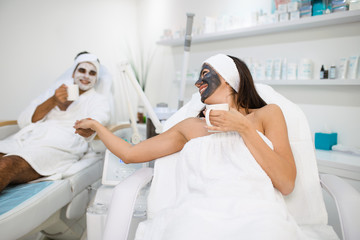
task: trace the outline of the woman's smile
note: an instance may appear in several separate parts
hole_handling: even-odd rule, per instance
[[[202,95],[203,92],[207,89],[208,85],[209,84],[203,83],[205,84],[202,84],[199,88],[200,95]]]

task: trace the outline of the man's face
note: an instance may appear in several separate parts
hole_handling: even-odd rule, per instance
[[[83,62],[78,65],[73,75],[74,81],[74,83],[78,85],[81,90],[86,91],[90,89],[95,85],[97,77],[97,72],[96,67],[92,64],[87,62]]]
[[[201,97],[201,101],[204,103],[205,100],[212,95],[215,91],[221,84],[220,76],[208,65],[204,64],[201,70],[201,71],[199,79],[195,84],[195,86],[199,88],[199,90]]]

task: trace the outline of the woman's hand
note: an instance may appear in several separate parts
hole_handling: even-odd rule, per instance
[[[209,130],[224,131],[236,131],[240,133],[240,134],[247,130],[251,124],[249,120],[241,113],[234,108],[230,108],[230,110],[229,111],[217,110],[211,110],[210,114],[210,121],[213,126],[212,127],[208,126],[205,127]]]
[[[86,118],[86,119],[79,120],[75,122],[74,128],[76,129],[75,132],[75,133],[80,135],[81,136],[87,138],[85,137],[89,137],[96,132],[95,127],[96,120],[94,120],[90,118]]]

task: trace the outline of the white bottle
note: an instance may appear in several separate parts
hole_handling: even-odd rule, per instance
[[[285,57],[282,64],[281,77],[282,80],[287,80],[287,60]]]
[[[301,59],[300,63],[299,64],[298,79],[303,80],[308,80],[312,79],[313,75],[313,64],[311,60],[309,59]]]
[[[336,77],[336,69],[335,65],[331,65],[329,72],[329,78],[331,79],[335,79]]]

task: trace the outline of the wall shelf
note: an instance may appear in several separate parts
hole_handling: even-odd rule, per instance
[[[260,25],[252,27],[247,27],[229,31],[219,32],[212,33],[194,36],[192,38],[192,44],[201,43],[217,41],[237,38],[254,36],[275,33],[300,30],[333,25],[348,23],[359,22],[360,20],[360,10],[351,10],[353,11],[340,12],[323,15],[320,15],[291,21],[272,24]],[[156,43],[160,45],[171,46],[178,46],[183,45],[185,39],[171,39],[167,40],[161,40]]]
[[[316,79],[312,80],[265,80],[259,81],[261,80],[255,80],[255,83],[262,83],[270,85],[305,85],[314,85],[312,86],[321,85],[327,86],[331,85],[338,86],[344,85],[342,86],[356,86],[356,85],[360,86],[360,79],[355,80],[345,79],[319,79]]]

